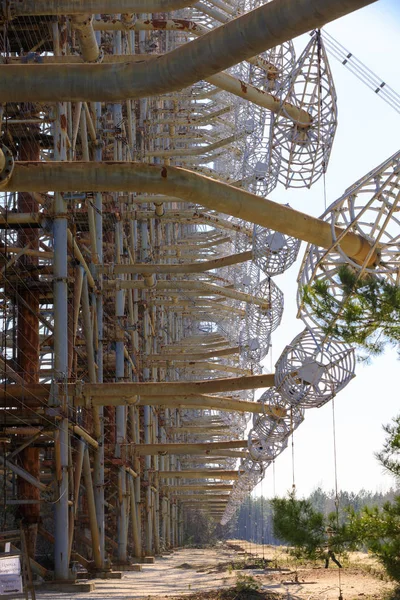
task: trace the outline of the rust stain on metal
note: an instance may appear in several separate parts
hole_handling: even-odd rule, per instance
[[[65,115],[63,113],[60,117],[60,123],[61,129],[66,131],[67,129],[67,120]]]
[[[245,83],[243,81],[239,80],[240,82],[241,89],[244,94],[247,94],[247,87]]]
[[[165,20],[153,19],[153,20],[148,22],[149,24],[152,23],[155,30],[156,29],[162,30],[166,29],[167,25],[167,21]]]

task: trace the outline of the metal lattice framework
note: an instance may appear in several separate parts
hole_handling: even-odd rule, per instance
[[[326,285],[332,304],[332,313],[340,317],[345,296],[342,284],[338,276],[338,271],[341,266],[347,264],[360,276],[367,273],[392,284],[397,284],[399,267],[399,228],[400,222],[397,216],[400,153],[397,153],[366,175],[347,190],[340,199],[333,203],[324,214],[323,218],[331,223],[333,242],[332,248],[328,251],[316,246],[309,246],[306,251],[298,280],[299,284],[298,293],[299,315],[308,326],[326,326],[328,322],[315,315],[311,307],[303,302],[304,286],[313,286],[317,281]],[[351,259],[342,249],[340,243],[345,233],[350,231],[355,232],[369,241],[370,251],[361,262]]]
[[[253,250],[254,262],[267,275],[272,276],[281,274],[291,266],[296,261],[300,247],[300,240],[281,233],[257,226],[255,226],[253,232]]]
[[[396,157],[361,181],[319,220],[264,198],[279,182],[287,186],[311,186],[326,169],[337,120],[334,87],[320,35],[316,33],[296,63],[292,38],[367,4],[368,0],[323,0],[291,5],[282,18],[283,1],[186,0],[57,0],[13,1],[1,3],[0,176],[0,319],[1,323],[0,376],[2,499],[18,506],[26,531],[29,556],[35,559],[39,535],[54,547],[54,572],[38,566],[40,576],[73,581],[72,561],[96,575],[183,543],[183,514],[195,508],[226,524],[244,498],[257,485],[304,416],[303,408],[324,404],[352,378],[354,369],[353,351],[313,330],[299,335],[279,358],[275,374],[263,372],[262,361],[283,315],[283,294],[272,279],[295,262],[301,239],[310,244],[303,281],[311,281],[326,258],[333,268],[345,260],[371,270],[371,257],[384,257],[377,268],[395,281],[397,232]],[[258,403],[253,401],[258,388],[269,388]]]
[[[252,290],[254,298],[264,299],[265,305],[263,306],[253,303],[248,304],[247,309],[245,323],[243,328],[240,332],[239,338],[243,353],[250,358],[259,361],[267,355],[269,348],[271,336],[272,332],[279,326],[283,311],[283,294],[271,278],[266,278],[256,285]]]
[[[281,94],[282,108],[273,121],[271,127],[271,163],[279,165],[278,180],[287,187],[309,187],[319,179],[326,170],[337,125],[336,93],[330,68],[324,45],[319,32],[316,32],[298,60],[295,68],[285,82]],[[308,121],[288,122],[284,102],[290,102],[309,114],[312,121],[311,126]]]
[[[347,385],[354,376],[355,364],[355,358],[354,349],[345,344],[328,338],[322,333],[315,329],[311,330],[306,329],[296,337],[284,350],[275,367],[275,378],[276,388],[291,405],[307,408],[321,406],[330,400],[342,389]]]

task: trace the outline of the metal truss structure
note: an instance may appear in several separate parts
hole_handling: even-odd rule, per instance
[[[336,126],[336,101],[332,77],[319,30],[325,23],[368,4],[371,0],[315,0],[311,2],[240,0],[34,0],[2,2],[0,201],[0,318],[2,323],[0,357],[0,459],[3,509],[13,506],[26,527],[28,548],[34,571],[57,580],[74,580],[73,562],[99,576],[183,543],[183,513],[197,508],[226,523],[304,419],[304,409],[328,402],[354,375],[354,351],[323,335],[312,315],[300,305],[308,328],[289,344],[278,361],[275,374],[263,374],[262,361],[283,315],[283,294],[273,279],[295,262],[301,239],[309,243],[299,285],[324,276],[339,299],[334,269],[343,262],[393,278],[397,272],[398,225],[394,199],[399,167],[397,156],[359,182],[319,220],[265,198],[276,185],[309,187],[326,171]],[[40,537],[54,546],[54,566],[48,571],[35,560]],[[296,61],[291,37],[315,29],[311,42]],[[255,403],[254,391],[269,388]]]

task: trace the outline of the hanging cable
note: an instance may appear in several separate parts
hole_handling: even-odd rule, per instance
[[[273,496],[275,499],[276,495],[276,483],[275,462],[275,458],[272,463],[273,469]]]
[[[290,425],[292,433],[291,438],[292,463],[292,494],[294,495],[296,491],[295,476],[295,460],[294,445],[294,441],[293,420],[293,410],[291,407],[290,412]]]
[[[264,478],[261,483],[261,537],[262,553],[262,557],[263,565],[265,568],[265,533],[264,512]]]
[[[337,464],[337,456],[336,433],[335,405],[335,400],[333,396],[332,401],[332,419],[333,439],[334,461],[334,470],[335,492],[335,507],[336,525],[338,531],[339,529],[339,502],[338,487]],[[341,574],[341,570],[339,567],[338,572],[338,581],[339,593],[338,600],[343,600],[342,591]]]
[[[317,45],[318,67],[319,87],[318,89],[319,97],[319,101],[318,110],[320,114],[322,112],[323,104],[322,74],[322,56],[321,35],[321,31],[319,28],[317,31]],[[324,159],[322,163],[323,185],[324,207],[324,211],[326,211],[327,205],[326,182],[326,169],[327,165]],[[325,146],[324,148],[324,154],[325,152]]]
[[[390,106],[398,113],[400,113],[400,95],[383,81],[371,70],[358,59],[332,36],[325,29],[322,34],[327,50],[331,54],[356,77]]]

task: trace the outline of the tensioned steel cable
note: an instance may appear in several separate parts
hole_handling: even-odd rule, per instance
[[[400,95],[361,61],[348,50],[330,34],[326,30],[322,30],[321,34],[329,53],[333,56],[354,75],[398,113],[400,113]]]

